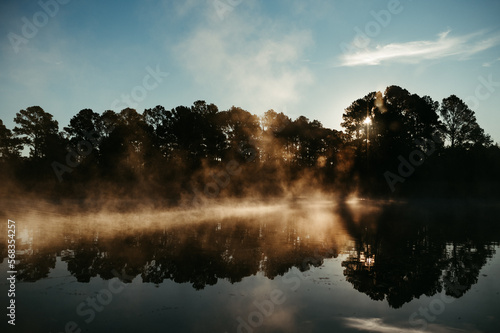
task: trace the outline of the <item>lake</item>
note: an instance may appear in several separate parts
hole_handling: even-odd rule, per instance
[[[500,258],[498,254],[500,239],[499,205],[476,202],[441,202],[423,201],[411,203],[353,199],[340,202],[321,198],[301,199],[272,202],[233,202],[192,209],[173,209],[164,211],[140,209],[131,213],[103,212],[75,212],[26,206],[19,210],[13,205],[0,211],[3,219],[0,232],[7,235],[7,219],[15,220],[16,240],[15,327],[7,324],[8,317],[4,313],[2,326],[13,332],[353,332],[497,332],[500,325]],[[8,313],[9,270],[7,238],[0,239],[3,312]]]

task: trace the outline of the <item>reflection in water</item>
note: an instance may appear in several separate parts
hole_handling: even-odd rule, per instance
[[[477,280],[480,270],[494,253],[494,248],[500,238],[499,227],[493,217],[497,214],[486,215],[481,219],[478,215],[479,209],[471,210],[457,207],[441,209],[424,209],[420,207],[396,206],[382,210],[374,222],[367,219],[360,224],[355,221],[349,209],[342,209],[343,221],[350,226],[349,229],[357,238],[356,246],[352,254],[341,264],[345,267],[344,276],[359,291],[365,293],[375,300],[381,300],[385,298],[391,307],[398,308],[415,298],[425,295],[430,296],[445,290],[446,294],[458,298],[465,294]],[[367,266],[364,257],[378,258],[373,266]]]
[[[361,331],[377,332],[384,333],[394,332],[403,333],[412,332],[410,333],[415,333],[415,330],[411,328],[398,327],[388,324],[384,323],[382,319],[378,318],[345,318],[346,326],[354,328]]]
[[[236,208],[233,213],[182,212],[159,214],[70,216],[47,219],[40,216],[19,222],[17,280],[33,282],[47,277],[56,264],[56,257],[67,263],[67,270],[80,282],[88,282],[94,277],[99,276],[106,280],[114,278],[114,269],[129,277],[121,280],[128,282],[139,276],[144,283],[162,284],[166,279],[179,283],[188,282],[199,291],[223,279],[235,284],[246,277],[260,273],[270,279],[284,274],[294,267],[302,271],[322,265],[326,259],[342,255],[345,278],[360,292],[364,293],[374,300],[386,300],[391,307],[396,308],[422,295],[431,296],[444,290],[447,295],[458,298],[464,295],[477,281],[480,270],[494,253],[494,247],[500,239],[500,232],[493,213],[483,214],[484,209],[453,209],[417,208],[406,205],[354,202],[335,205],[329,202],[269,207],[263,210],[245,208],[243,215]],[[1,247],[3,261],[7,254],[7,246],[4,242]]]
[[[396,325],[385,323],[382,319],[378,318],[345,318],[345,323],[347,327],[353,328],[359,331],[363,331],[375,333],[420,333],[424,331],[420,330],[415,330],[417,329],[407,327],[406,323],[400,323],[400,325]],[[446,333],[458,331],[452,327],[448,327],[443,325],[435,324],[431,324],[428,328],[428,332],[439,333]],[[468,330],[468,332],[473,333],[480,333],[477,331]]]

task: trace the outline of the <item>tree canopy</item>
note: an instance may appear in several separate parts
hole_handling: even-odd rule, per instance
[[[18,126],[14,127],[13,131],[20,140],[21,143],[29,147],[30,147],[30,156],[35,159],[45,157],[51,148],[50,146],[54,139],[58,134],[58,122],[52,119],[52,115],[46,112],[40,106],[28,107],[26,110],[20,110],[16,115],[14,121]]]
[[[481,145],[488,146],[492,144],[491,138],[485,134],[483,129],[478,124],[474,113],[461,99],[454,95],[451,95],[450,97],[443,99],[439,112],[443,120],[443,133],[449,140],[452,148],[457,147],[468,147],[472,145]]]
[[[324,127],[320,121],[301,116],[294,119],[270,109],[260,117],[236,106],[220,111],[216,105],[199,100],[191,106],[178,106],[169,110],[160,105],[142,112],[129,108],[116,112],[109,109],[100,114],[90,109],[83,109],[70,119],[69,124],[59,131],[58,122],[38,105],[18,111],[14,119],[16,125],[11,132],[0,119],[0,164],[5,177],[34,192],[49,188],[54,196],[72,195],[80,190],[86,194],[95,187],[100,194],[105,188],[121,197],[139,197],[160,198],[172,203],[189,202],[189,198],[254,195],[301,195],[317,190],[343,195],[355,191],[368,195],[407,195],[413,193],[449,194],[453,186],[462,186],[464,192],[485,195],[493,193],[499,178],[494,172],[500,165],[500,150],[478,124],[474,113],[458,96],[452,95],[439,103],[428,96],[419,96],[397,86],[388,86],[384,92],[371,92],[351,103],[344,111],[341,131]],[[23,147],[29,149],[29,155],[21,154]]]

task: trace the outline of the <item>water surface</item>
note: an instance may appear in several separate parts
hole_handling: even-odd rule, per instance
[[[499,208],[491,205],[463,203],[429,203],[409,204],[359,200],[338,203],[326,200],[297,200],[273,204],[215,205],[209,208],[163,212],[142,210],[135,213],[100,213],[58,214],[57,210],[45,211],[27,209],[2,213],[16,221],[17,239],[16,332],[79,332],[296,332],[454,332],[458,330],[474,332],[495,332],[500,325],[500,259],[497,254],[500,240]],[[2,282],[7,278],[7,245],[5,238],[0,242]],[[5,222],[0,231],[7,235]]]

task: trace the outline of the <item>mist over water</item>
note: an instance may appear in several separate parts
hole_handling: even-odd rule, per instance
[[[71,212],[67,209],[58,212],[47,205],[21,211],[12,206],[2,208],[2,215],[16,216],[19,306],[18,313],[36,313],[37,322],[47,331],[62,330],[62,324],[72,319],[82,328],[102,333],[111,327],[105,322],[113,322],[123,333],[146,327],[152,331],[161,331],[166,322],[173,331],[193,332],[210,331],[244,332],[244,325],[267,332],[281,330],[292,332],[325,331],[327,326],[346,332],[375,324],[387,328],[409,330],[422,327],[420,315],[410,322],[408,318],[427,298],[429,302],[440,295],[456,300],[443,315],[428,323],[430,329],[462,329],[471,325],[487,331],[498,324],[498,317],[491,312],[498,306],[499,289],[488,284],[500,270],[496,254],[500,241],[500,230],[497,219],[499,207],[490,205],[434,204],[425,203],[413,204],[352,198],[342,201],[316,197],[263,202],[234,200],[195,208],[180,208],[165,210],[145,209],[128,212],[107,211]],[[88,324],[90,314],[77,315],[75,311],[82,302],[81,310],[91,311],[85,302],[90,297],[99,297],[102,289],[117,285],[120,280],[124,287]],[[272,314],[263,316],[263,322],[254,328],[249,315],[260,309],[254,304],[265,304],[280,291],[284,302],[274,304]],[[495,298],[481,299],[482,315],[491,319],[484,321],[466,315],[466,308],[478,305],[475,294],[487,287]],[[2,240],[2,272],[6,271],[7,244]],[[145,317],[147,322],[136,322],[125,317],[128,312]],[[63,307],[49,303],[55,292],[62,301]],[[21,326],[29,330],[30,322],[22,322]],[[463,322],[456,322],[456,316],[463,318]],[[311,321],[307,318],[323,318]]]

